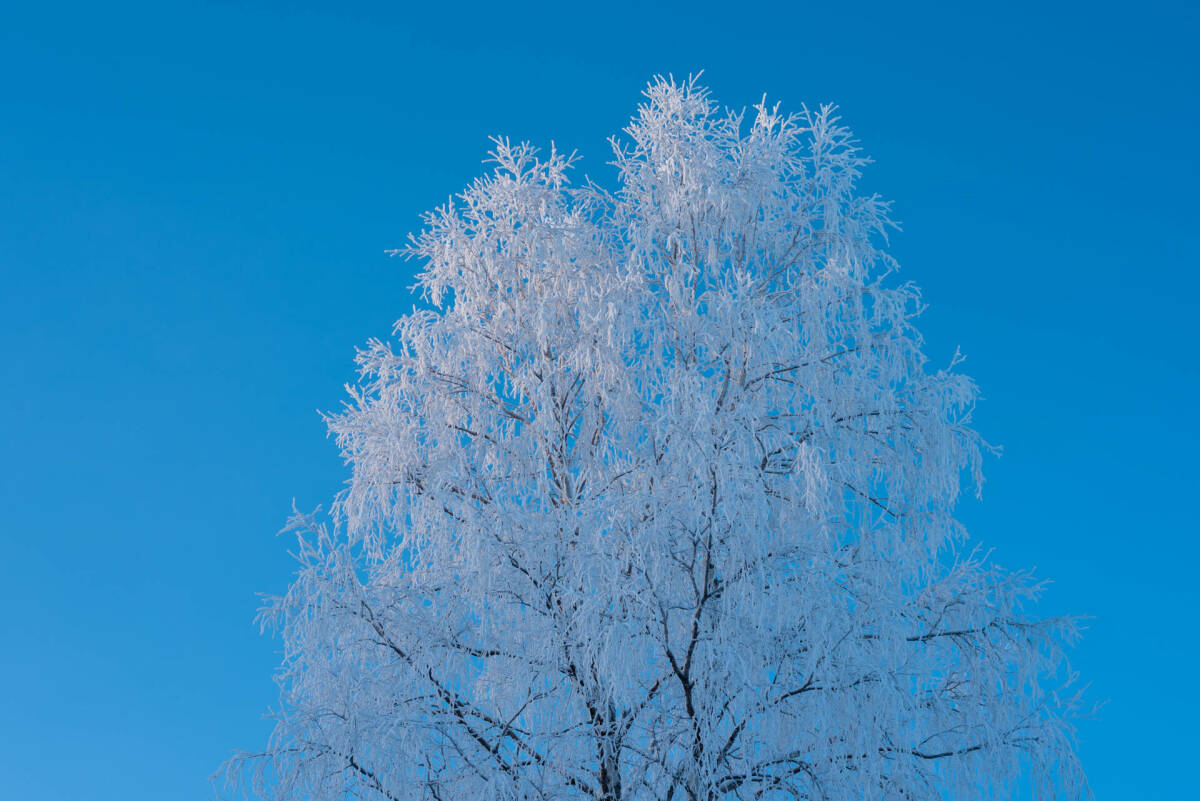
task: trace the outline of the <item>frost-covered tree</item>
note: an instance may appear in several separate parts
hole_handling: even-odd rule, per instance
[[[702,87],[658,80],[615,146],[616,189],[568,185],[572,158],[496,140],[495,171],[432,214],[404,254],[421,259],[419,284],[427,304],[397,323],[392,343],[373,341],[360,353],[361,379],[344,411],[327,419],[354,474],[327,518],[299,518],[298,578],[263,614],[283,634],[282,703],[267,752],[234,759],[260,794],[279,799],[567,799],[628,800],[1009,798],[1023,784],[1038,798],[1075,798],[1088,793],[1073,750],[1073,697],[1059,694],[1071,621],[1033,619],[1021,609],[1040,589],[1028,574],[1002,571],[970,548],[952,514],[963,480],[977,487],[982,442],[968,425],[976,388],[953,368],[929,370],[913,320],[920,306],[916,288],[894,281],[894,263],[880,248],[889,223],[886,203],[854,192],[863,159],[829,108],[787,116],[763,104],[751,116],[719,111]]]

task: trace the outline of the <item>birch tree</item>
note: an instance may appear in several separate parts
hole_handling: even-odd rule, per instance
[[[1041,588],[1029,573],[1002,571],[971,546],[953,511],[961,491],[977,488],[984,444],[969,424],[977,389],[956,367],[930,368],[914,323],[921,301],[885,252],[888,205],[854,189],[865,160],[831,109],[722,111],[696,83],[657,80],[614,145],[615,189],[569,183],[574,157],[496,139],[492,171],[427,218],[402,254],[417,259],[424,307],[400,319],[390,339],[370,342],[358,355],[361,379],[343,410],[327,419],[353,474],[328,515],[296,517],[298,574],[285,596],[271,600],[262,619],[282,634],[281,702],[268,748],[233,759],[231,769],[263,797],[281,799],[703,801],[722,799],[896,799],[1077,798],[1088,794],[1074,751],[1064,647],[1076,634],[1071,619],[1038,619],[1027,611]]]

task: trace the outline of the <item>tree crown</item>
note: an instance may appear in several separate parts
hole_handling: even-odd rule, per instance
[[[1052,691],[1072,622],[1029,618],[1021,609],[1040,589],[1028,574],[1004,572],[968,548],[953,513],[964,475],[978,486],[982,441],[969,425],[976,387],[954,367],[929,371],[913,321],[921,306],[915,286],[898,283],[881,242],[890,225],[886,203],[854,191],[864,160],[829,106],[789,116],[762,103],[750,115],[721,111],[696,83],[657,80],[614,149],[618,188],[570,185],[572,157],[496,139],[493,171],[427,218],[405,253],[423,262],[418,284],[430,307],[399,320],[393,342],[373,341],[359,354],[362,378],[345,409],[327,419],[353,472],[328,521],[299,517],[300,569],[293,586],[264,613],[284,634],[283,705],[268,753],[258,762],[259,790],[285,798],[341,799],[348,792],[385,799],[749,799],[1008,797],[1019,780],[1048,798],[1085,793],[1068,721],[1075,702]]]

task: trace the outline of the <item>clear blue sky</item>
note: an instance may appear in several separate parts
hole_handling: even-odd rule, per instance
[[[984,501],[963,504],[963,519],[1005,566],[1034,566],[1055,581],[1042,609],[1093,615],[1074,662],[1107,707],[1081,730],[1081,751],[1099,798],[1181,800],[1194,794],[1200,659],[1197,636],[1198,368],[1198,13],[1182,4],[1004,3],[973,11],[895,3],[740,3],[625,6],[405,4],[242,3],[10,3],[0,13],[0,420],[0,797],[25,801],[168,801],[209,797],[208,776],[235,747],[256,748],[265,739],[277,645],[252,627],[258,592],[282,592],[291,570],[280,528],[294,498],[303,509],[328,501],[345,473],[315,411],[339,405],[355,347],[410,309],[411,266],[383,256],[419,224],[418,216],[474,177],[493,133],[581,150],[583,170],[610,180],[605,138],[623,125],[652,74],[702,70],[719,101],[741,107],[766,94],[790,106],[835,101],[875,161],[864,184],[892,199],[904,229],[893,249],[930,304],[922,326],[937,365],[961,345],[985,396],[978,427],[1006,453],[988,463]]]

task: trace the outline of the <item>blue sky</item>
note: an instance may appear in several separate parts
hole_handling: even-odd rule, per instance
[[[1055,579],[1041,609],[1092,615],[1073,661],[1105,708],[1080,726],[1082,755],[1099,798],[1182,799],[1194,791],[1195,720],[1200,709],[1196,524],[1198,209],[1197,11],[1181,4],[999,4],[985,8],[819,3],[426,5],[233,2],[73,4],[8,5],[0,16],[0,314],[2,453],[0,472],[0,796],[27,801],[209,798],[208,777],[232,749],[264,742],[277,644],[253,628],[257,592],[282,592],[289,579],[288,541],[274,536],[291,508],[327,503],[346,473],[315,411],[338,406],[356,347],[410,309],[411,266],[383,256],[419,225],[418,216],[475,177],[493,133],[582,151],[581,171],[610,180],[605,138],[622,127],[652,74],[699,71],[721,102],[742,107],[766,94],[789,107],[835,101],[875,162],[863,185],[892,199],[903,228],[892,249],[930,304],[921,326],[935,365],[961,346],[985,397],[977,427],[1006,452],[988,463],[984,501],[963,503],[962,518],[1001,563]]]

